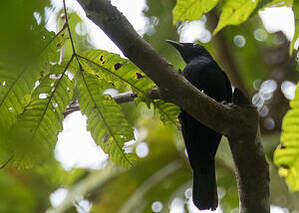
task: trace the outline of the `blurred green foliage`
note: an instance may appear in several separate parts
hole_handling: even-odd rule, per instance
[[[50,4],[48,0],[39,1],[41,0],[17,0],[15,1],[4,1],[1,3],[0,14],[0,25],[2,29],[0,35],[0,59],[2,63],[6,62],[10,64],[13,64],[18,67],[28,64],[37,53],[35,47],[36,41],[39,40],[39,33],[36,33],[36,29],[38,28],[38,24],[36,18],[32,15],[34,14],[40,18],[41,25],[45,23],[43,18],[44,12],[44,8]]]

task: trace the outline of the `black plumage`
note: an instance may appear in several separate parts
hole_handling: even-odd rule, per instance
[[[179,116],[182,128],[182,132],[184,139],[190,164],[193,171],[193,195],[192,193],[193,202],[199,210],[208,209],[215,210],[218,205],[218,201],[215,171],[215,155],[222,135],[207,127],[182,110],[182,112]],[[187,64],[182,73],[184,77],[200,90],[217,101],[218,102],[231,102],[232,96],[232,91],[230,82],[225,74],[213,59],[212,57],[204,47],[198,44],[188,43],[181,43],[168,40],[168,42],[178,50],[184,60]]]

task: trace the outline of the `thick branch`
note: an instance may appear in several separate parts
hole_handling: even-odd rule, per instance
[[[236,173],[240,198],[240,212],[244,213],[251,212],[269,213],[269,188],[268,169],[264,154],[259,140],[258,129],[258,115],[255,109],[249,104],[238,89],[234,94],[234,104],[230,104],[224,105],[207,96],[194,87],[174,69],[172,65],[154,51],[151,46],[142,39],[136,32],[124,16],[113,6],[106,0],[78,0],[89,18],[93,21],[107,34],[129,59],[133,62],[156,83],[159,87],[162,99],[175,103],[205,125],[228,137],[236,167]]]

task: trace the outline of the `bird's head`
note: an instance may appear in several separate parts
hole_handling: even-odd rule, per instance
[[[200,56],[204,56],[211,57],[211,56],[207,50],[202,46],[200,44],[192,43],[183,43],[177,42],[170,40],[166,40],[166,42],[167,42],[177,49],[186,63],[188,63],[195,58]]]

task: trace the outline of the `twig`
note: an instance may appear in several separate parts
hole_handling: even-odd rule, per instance
[[[69,24],[68,15],[67,13],[65,0],[63,0],[63,6],[65,18],[65,26],[67,27],[71,43],[73,54],[75,56],[79,66],[79,67],[82,72],[82,66],[79,60],[75,47],[71,32]]]
[[[122,93],[112,96],[112,97],[118,104],[130,102],[134,101],[134,100],[137,96],[137,94],[131,91]],[[80,110],[79,103],[77,102],[73,102],[73,103],[69,105],[69,106],[63,114],[64,114],[64,118],[65,117],[71,113]],[[153,99],[160,99],[160,94],[159,89],[154,89],[149,92],[149,97]]]

